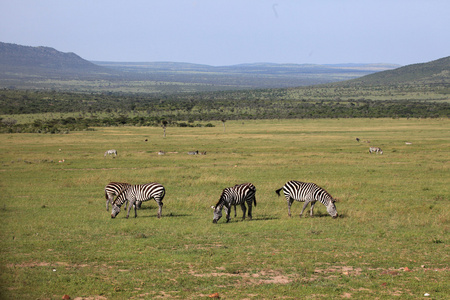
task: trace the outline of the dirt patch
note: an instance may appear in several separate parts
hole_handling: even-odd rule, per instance
[[[191,270],[189,274],[196,277],[218,277],[222,276],[239,278],[246,279],[246,282],[253,284],[287,284],[293,281],[293,280],[290,276],[284,275],[274,271],[263,271],[256,273],[251,274],[247,272],[241,273],[214,272],[208,273],[196,273],[195,271]],[[219,270],[224,270],[224,268],[216,268]]]
[[[107,300],[107,298],[102,296],[91,296],[89,297],[77,297],[73,299],[75,300]]]
[[[361,268],[355,268],[351,266],[331,266],[325,269],[317,268],[314,271],[315,274],[318,274],[338,273],[345,275],[353,275],[353,276],[361,274],[362,270]]]

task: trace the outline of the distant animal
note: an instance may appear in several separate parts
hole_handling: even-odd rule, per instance
[[[382,152],[381,148],[377,147],[370,147],[369,149],[369,153],[372,154],[373,152],[381,154],[383,154],[383,150]]]
[[[283,187],[275,191],[280,197],[280,192],[282,189],[288,204],[288,214],[291,218],[291,206],[295,199],[296,200],[301,202],[305,202],[302,209],[301,213],[298,215],[301,217],[308,204],[311,203],[310,216],[313,217],[313,210],[316,202],[318,201],[327,207],[327,211],[333,218],[337,218],[338,216],[335,205],[335,201],[331,195],[327,191],[313,183],[308,183],[297,181],[292,180],[287,182]]]
[[[206,155],[206,151],[202,151],[202,152],[197,153],[200,155]]]
[[[111,218],[115,218],[120,212],[121,206],[127,201],[129,202],[127,212],[126,218],[130,217],[129,216],[130,210],[134,204],[135,216],[136,219],[137,215],[137,209],[136,202],[140,202],[147,201],[153,198],[157,203],[159,207],[157,217],[160,218],[162,213],[163,201],[165,194],[165,188],[161,184],[157,183],[149,183],[145,184],[139,185],[134,185],[122,191],[117,197],[114,202],[111,214]]]
[[[158,155],[165,155],[165,152],[164,151],[160,151],[159,150]]]
[[[132,186],[128,183],[116,182],[109,182],[105,187],[106,208],[107,212],[109,210],[109,206],[110,202],[112,206],[114,199],[114,197],[118,195],[124,190]]]
[[[357,140],[355,141],[360,142],[360,139],[358,138],[355,139]]]
[[[197,151],[190,151],[189,150],[188,155],[198,155],[199,153],[198,149]]]
[[[104,154],[105,159],[107,155],[112,155],[117,156],[117,150],[111,149],[112,150],[107,150]]]
[[[240,205],[243,212],[243,221],[245,218],[247,209],[244,203],[247,203],[248,209],[248,215],[249,219],[252,219],[252,204],[254,204],[256,208],[256,188],[253,184],[249,183],[242,183],[244,184],[239,184],[232,187],[225,188],[222,192],[219,200],[216,205],[211,207],[214,211],[213,223],[217,223],[222,216],[222,210],[224,206],[226,210],[226,214],[227,224],[230,220],[231,205],[232,206]]]

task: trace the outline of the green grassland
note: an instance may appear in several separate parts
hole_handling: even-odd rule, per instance
[[[0,299],[61,299],[64,294],[85,299],[209,299],[208,295],[218,292],[221,299],[308,299],[326,298],[417,299],[429,292],[432,299],[446,299],[450,293],[449,245],[450,215],[449,165],[450,155],[450,121],[446,119],[318,119],[314,120],[263,120],[239,121],[215,122],[216,127],[168,127],[166,139],[160,127],[111,127],[65,134],[0,134],[1,165],[0,170],[0,216],[1,224]],[[162,219],[156,219],[157,205],[153,200],[144,203],[136,218],[126,219],[123,211],[113,220],[105,208],[104,187],[110,180],[134,183],[159,182],[166,187]],[[273,192],[289,180],[309,181],[323,187],[338,200],[336,206],[340,217],[332,220],[321,203],[316,205],[314,218],[298,217],[302,204],[297,202],[292,205],[293,218],[287,217],[287,201]],[[222,218],[216,225],[212,223],[213,212],[210,206],[216,203],[223,188],[244,182],[252,182],[257,188],[257,205],[253,211],[253,220],[241,220],[241,212],[227,224]],[[382,147],[384,155],[368,154],[369,146]],[[107,149],[118,149],[118,158],[102,156]],[[207,151],[207,155],[191,156],[186,153],[193,150]],[[167,151],[165,156],[156,155],[159,150]]]

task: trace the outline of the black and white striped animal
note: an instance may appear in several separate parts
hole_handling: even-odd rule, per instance
[[[310,216],[313,217],[313,211],[315,203],[318,201],[327,207],[327,211],[333,218],[337,218],[338,216],[335,205],[335,201],[331,195],[327,191],[313,183],[308,183],[297,181],[288,181],[284,186],[276,191],[279,197],[282,189],[288,203],[288,214],[291,218],[291,206],[294,200],[300,201],[305,203],[299,216],[301,217],[308,204],[311,203]]]
[[[160,218],[162,213],[163,201],[165,194],[165,188],[161,184],[157,183],[146,183],[148,184],[137,185],[133,185],[119,193],[113,204],[113,206],[111,214],[111,218],[115,218],[119,214],[121,206],[127,201],[129,202],[127,212],[126,218],[130,217],[129,216],[130,210],[134,204],[135,216],[137,218],[137,202],[147,201],[153,198],[158,204],[159,208],[157,216]]]
[[[377,147],[370,147],[369,149],[369,153],[372,154],[373,152],[381,154],[383,154],[383,150],[382,152],[381,148]]]
[[[107,155],[112,155],[117,156],[117,150],[113,149],[109,150],[107,150],[104,154],[105,159]]]
[[[106,208],[107,212],[109,209],[109,203],[113,204],[114,198],[114,197],[118,195],[124,190],[132,186],[128,183],[114,182],[109,182],[105,187]]]
[[[232,187],[225,188],[222,192],[219,200],[216,205],[211,207],[214,209],[214,214],[213,223],[217,223],[222,216],[222,210],[224,206],[226,210],[226,223],[230,221],[231,206],[240,205],[242,209],[243,213],[243,221],[245,218],[246,213],[247,207],[246,209],[245,203],[247,203],[248,209],[248,215],[249,219],[252,219],[252,202],[256,207],[256,188],[253,184],[249,183],[245,183],[243,184],[239,184]]]
[[[198,155],[199,153],[199,151],[197,150],[195,151],[190,151],[189,150],[188,155]]]

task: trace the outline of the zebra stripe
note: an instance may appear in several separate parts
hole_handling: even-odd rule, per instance
[[[163,204],[162,202],[165,195],[165,188],[161,184],[157,183],[146,183],[148,184],[137,185],[133,185],[119,193],[113,204],[113,208],[111,214],[111,218],[115,218],[120,211],[121,206],[127,201],[129,202],[127,212],[126,218],[130,217],[129,216],[130,210],[134,204],[135,216],[137,218],[137,203],[149,200],[153,198],[157,202],[159,210],[157,215],[159,219],[161,216]]]
[[[299,216],[301,217],[308,204],[311,203],[310,216],[313,217],[313,211],[316,201],[318,201],[327,207],[327,212],[334,218],[338,217],[335,205],[335,201],[331,195],[327,191],[313,183],[308,183],[296,181],[289,181],[281,188],[275,191],[280,197],[280,192],[282,189],[288,203],[288,214],[291,218],[291,206],[294,200],[300,201],[305,203]]]
[[[113,149],[109,150],[108,150],[104,153],[104,157],[106,157],[108,155],[113,155],[117,156],[117,150]]]
[[[381,148],[377,147],[370,147],[369,149],[369,153],[372,154],[373,152],[381,154],[383,154],[383,150],[382,152]]]
[[[256,189],[254,185],[250,183],[246,183],[242,184],[239,184],[232,187],[226,188],[223,190],[219,200],[216,205],[211,207],[214,209],[214,214],[213,223],[217,223],[222,216],[222,210],[225,205],[227,222],[231,221],[230,220],[231,205],[232,206],[240,205],[243,212],[243,221],[245,218],[246,212],[246,208],[245,203],[247,203],[248,209],[248,215],[249,219],[252,219],[252,201],[256,207]]]
[[[114,182],[110,182],[109,184],[105,186],[106,209],[108,212],[109,208],[109,203],[113,204],[114,197],[116,196],[125,189],[129,188],[131,185],[128,183]]]

